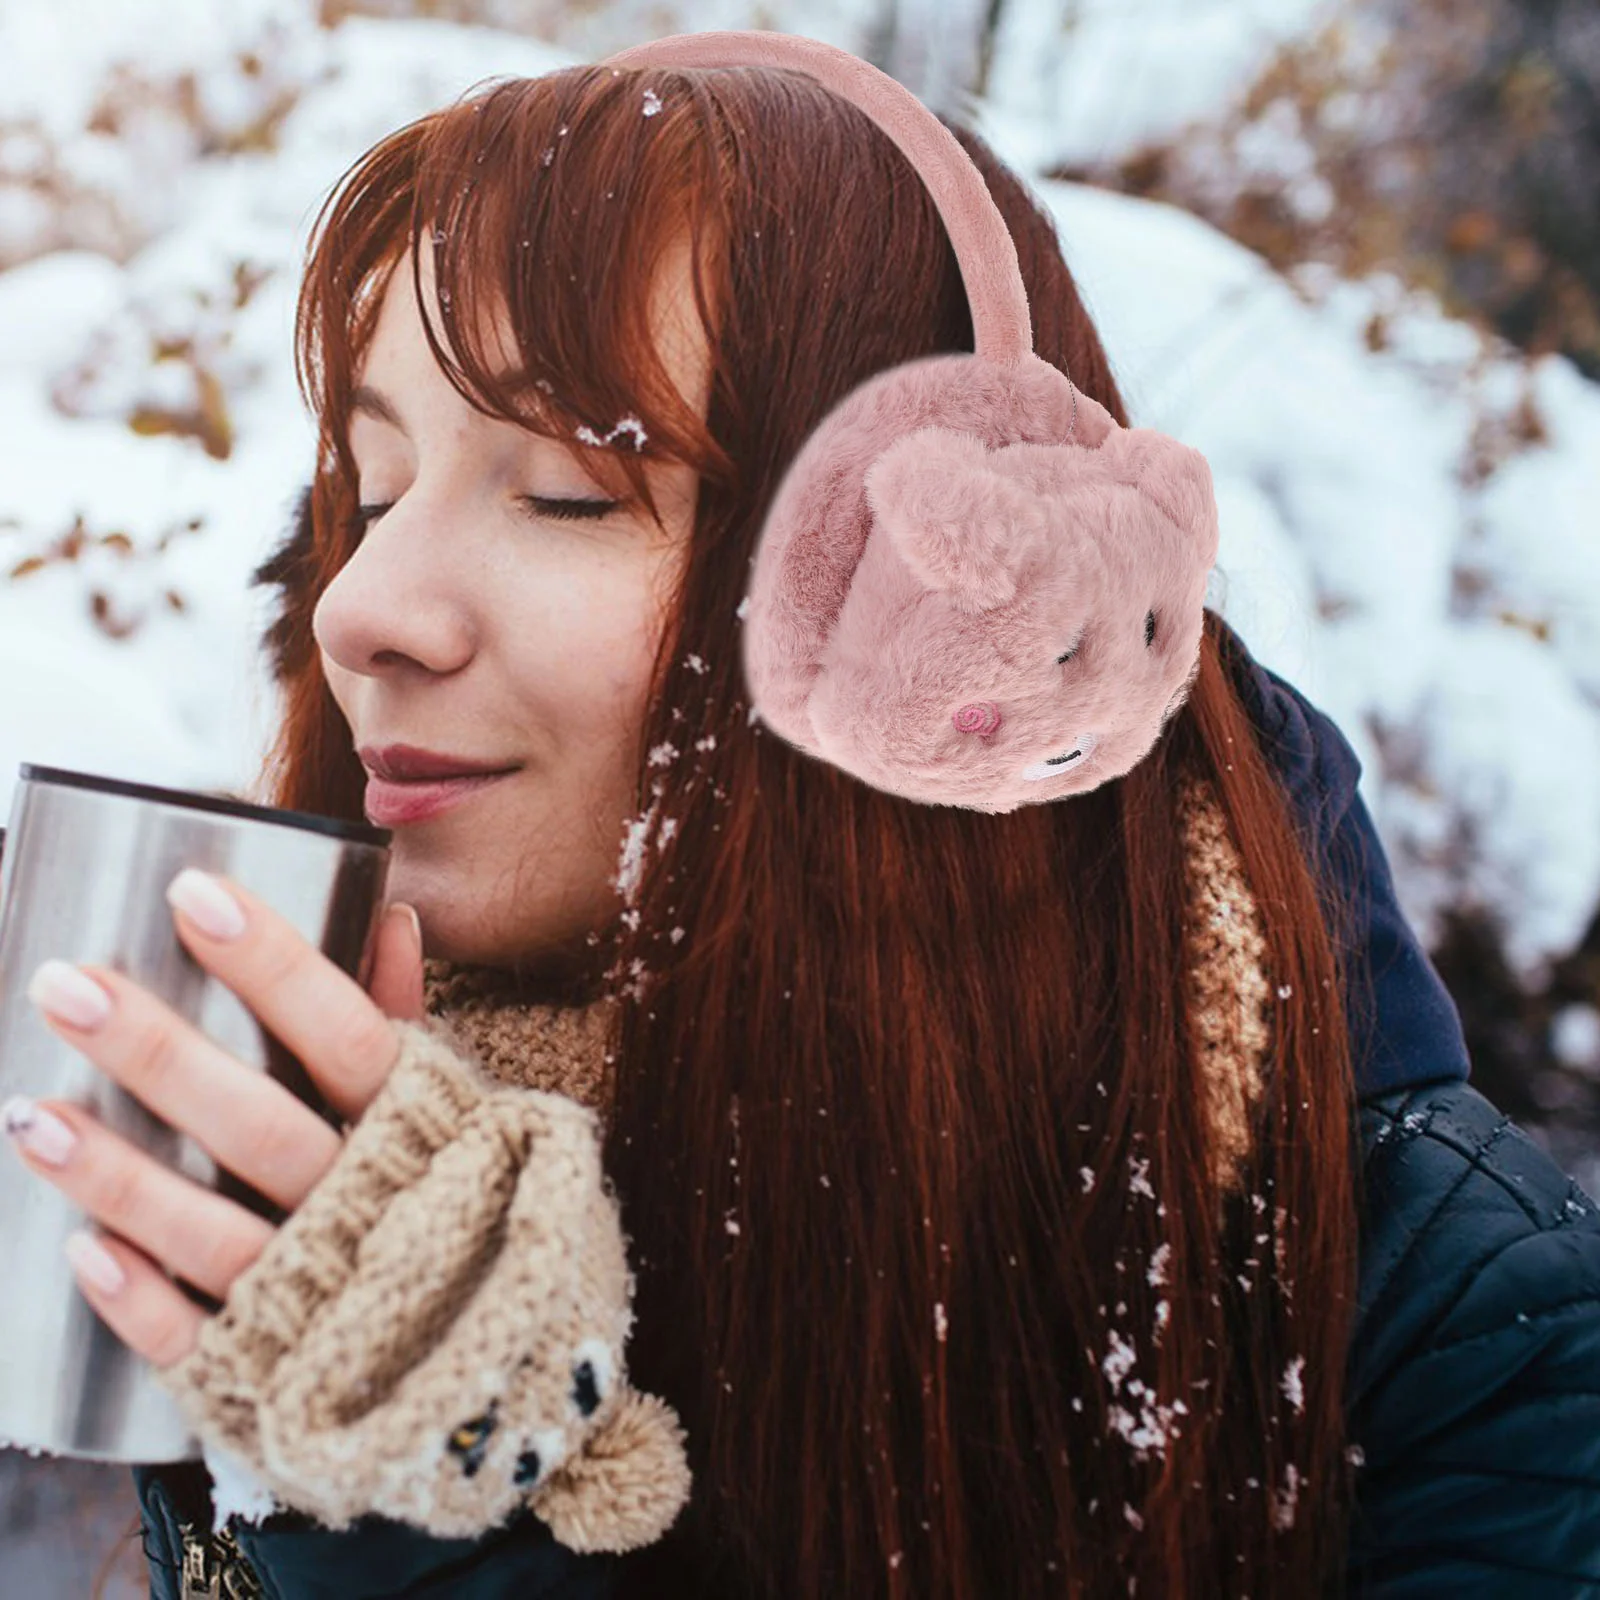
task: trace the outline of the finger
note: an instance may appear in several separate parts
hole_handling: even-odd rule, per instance
[[[8,1102],[6,1124],[27,1167],[72,1199],[82,1210],[206,1293],[222,1300],[235,1277],[256,1259],[276,1229],[244,1207],[176,1173],[108,1129],[82,1108],[64,1102]]]
[[[80,1289],[93,1308],[127,1346],[159,1369],[170,1366],[194,1350],[206,1313],[163,1274],[157,1265],[127,1241],[85,1231],[69,1235],[67,1253]]]
[[[334,1161],[343,1141],[324,1119],[264,1072],[244,1065],[143,987],[113,969],[51,961],[43,964],[28,985],[46,1023],[158,1117],[193,1136],[216,1162],[280,1206],[293,1211]],[[79,1026],[57,1008],[75,996],[91,999],[97,989],[111,1002],[104,1020],[91,1027]]]
[[[348,1121],[357,1119],[387,1078],[399,1053],[399,1036],[389,1020],[358,982],[302,937],[287,919],[231,880],[187,868],[168,886],[179,937],[196,961],[229,987],[304,1067],[334,1110]]]
[[[420,930],[414,909],[402,902],[389,906],[380,923],[369,991],[371,998],[388,1017],[418,1021],[424,1014],[423,958]]]

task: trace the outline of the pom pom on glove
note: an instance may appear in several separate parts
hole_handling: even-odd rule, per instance
[[[623,1551],[653,1542],[669,1528],[689,1496],[690,1478],[679,1420],[665,1402],[629,1388],[623,1360],[633,1290],[618,1207],[602,1173],[596,1114],[564,1095],[502,1084],[460,1053],[444,1021],[395,1022],[403,1044],[392,1074],[355,1126],[334,1164],[231,1287],[221,1311],[204,1324],[196,1348],[159,1377],[207,1448],[242,1463],[280,1502],[336,1530],[371,1512],[444,1537],[472,1537],[500,1525],[526,1504],[569,1549]]]

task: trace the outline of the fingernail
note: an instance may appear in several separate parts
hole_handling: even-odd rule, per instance
[[[197,869],[186,868],[173,879],[165,893],[169,903],[186,914],[208,937],[223,941],[235,939],[245,932],[246,920],[242,907],[215,877]]]
[[[64,1254],[75,1271],[92,1286],[107,1294],[117,1293],[126,1283],[125,1274],[114,1258],[88,1233],[77,1230],[68,1234],[63,1243]]]
[[[409,923],[415,952],[420,959],[423,953],[422,934],[418,915],[413,906],[406,903],[399,903],[400,909],[405,915]]]
[[[103,988],[79,968],[65,961],[53,959],[44,962],[34,972],[26,991],[29,998],[44,1011],[74,1027],[86,1030],[98,1028],[110,1016],[113,1001]]]
[[[8,1135],[31,1153],[49,1165],[60,1166],[65,1162],[77,1142],[77,1135],[65,1122],[27,1097],[14,1095],[0,1109],[0,1119]]]

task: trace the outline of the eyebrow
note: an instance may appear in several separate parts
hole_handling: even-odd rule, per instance
[[[351,409],[353,413],[363,413],[389,423],[408,436],[406,427],[394,405],[379,391],[370,385],[362,384],[355,388],[351,396]]]

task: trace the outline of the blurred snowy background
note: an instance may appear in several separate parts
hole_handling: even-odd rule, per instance
[[[298,269],[315,209],[344,169],[378,137],[493,75],[539,73],[666,33],[738,26],[802,33],[855,51],[979,129],[1050,205],[1136,421],[1174,433],[1209,456],[1222,510],[1222,546],[1211,599],[1262,657],[1335,717],[1363,759],[1363,793],[1389,849],[1403,902],[1463,1010],[1477,1085],[1523,1122],[1594,1195],[1600,1188],[1600,286],[1600,15],[1588,0],[437,0],[0,0],[0,822],[24,760],[183,786],[252,790],[276,706],[256,642],[265,614],[246,577],[277,539],[312,459],[313,437],[292,378],[291,320]],[[125,1471],[0,1452],[0,1571],[7,1594],[144,1593]]]

